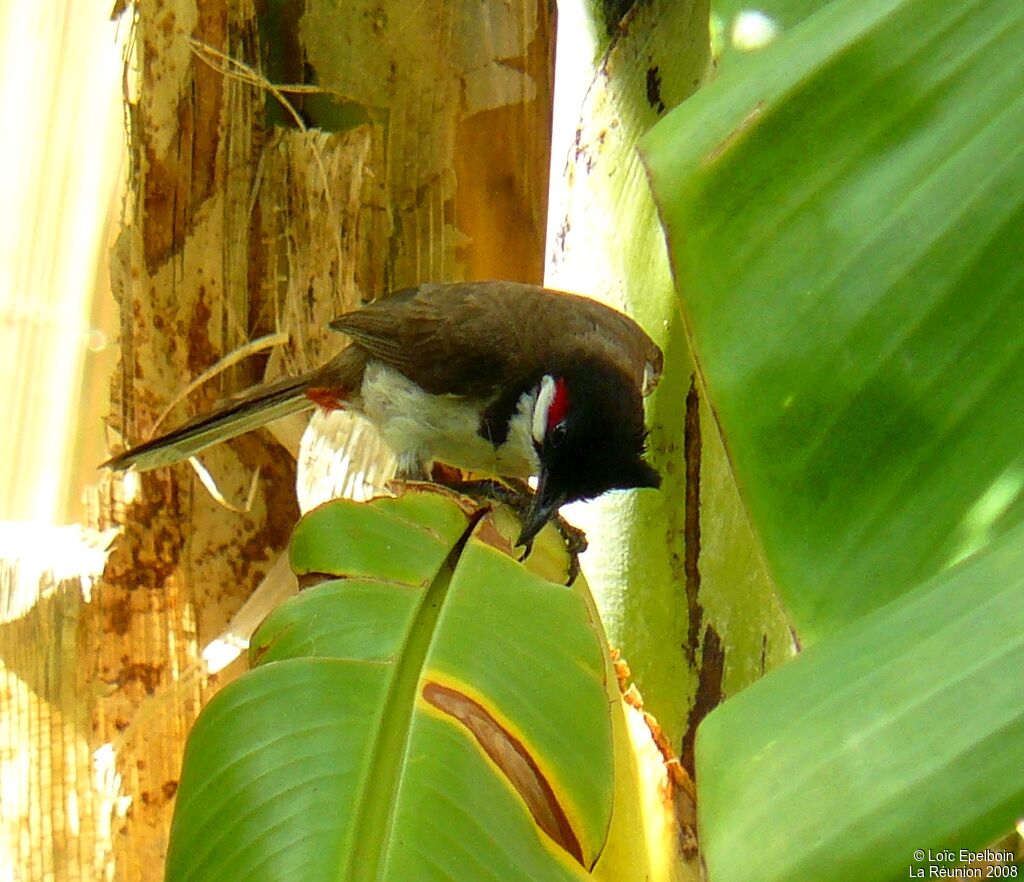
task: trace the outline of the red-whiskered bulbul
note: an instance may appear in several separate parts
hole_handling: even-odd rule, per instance
[[[642,400],[661,376],[662,352],[630,318],[591,299],[527,284],[492,281],[422,285],[400,291],[332,321],[331,327],[348,335],[352,343],[324,366],[303,375],[260,386],[215,411],[110,459],[105,465],[118,470],[134,466],[145,470],[182,461],[207,447],[313,405],[354,410],[370,420],[396,455],[400,476],[427,476],[434,460],[469,471],[510,478],[538,477],[537,487],[518,542],[527,545],[561,505],[617,489],[659,487],[659,474],[641,458],[646,437]]]

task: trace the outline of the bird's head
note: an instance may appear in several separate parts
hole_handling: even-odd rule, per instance
[[[537,386],[531,432],[540,465],[536,492],[517,544],[528,544],[562,505],[578,500],[594,498],[614,489],[655,488],[660,487],[660,476],[643,458],[645,431],[641,388],[615,367],[597,361],[583,359],[544,375]]]

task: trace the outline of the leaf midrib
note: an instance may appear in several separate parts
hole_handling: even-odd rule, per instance
[[[458,561],[480,518],[479,513],[470,522],[441,565],[424,595],[407,637],[395,663],[395,674],[388,689],[378,727],[379,732],[368,767],[365,791],[355,814],[353,826],[353,846],[338,878],[347,882],[378,882],[383,869],[386,847],[390,837],[416,700],[416,693],[441,611]]]

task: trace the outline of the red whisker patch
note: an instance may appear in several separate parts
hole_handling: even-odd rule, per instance
[[[568,413],[569,405],[569,398],[567,385],[563,378],[557,378],[555,381],[555,391],[547,415],[547,428],[549,430],[563,421]]]

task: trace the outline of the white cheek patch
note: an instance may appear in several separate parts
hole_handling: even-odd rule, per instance
[[[531,433],[534,441],[539,445],[543,442],[548,426],[548,415],[556,394],[556,381],[549,375],[545,375],[541,381],[532,417]]]

